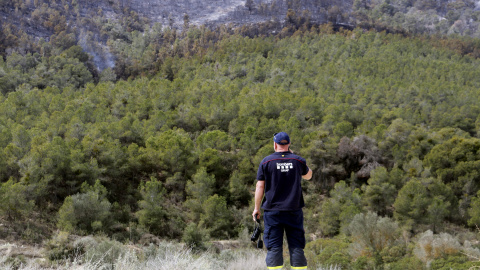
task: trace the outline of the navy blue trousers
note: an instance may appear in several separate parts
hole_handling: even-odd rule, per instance
[[[305,233],[303,225],[303,210],[298,210],[296,211],[264,211],[264,242],[267,249],[267,253],[266,264],[269,269],[280,269],[283,265],[283,239],[284,233],[286,234],[292,269],[307,269],[307,261],[304,254],[305,242]]]

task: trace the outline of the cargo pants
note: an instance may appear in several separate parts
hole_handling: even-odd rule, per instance
[[[306,242],[305,239],[305,233],[303,225],[303,210],[298,210],[296,211],[264,211],[264,241],[267,251],[266,263],[268,269],[282,269],[283,265],[283,239],[284,233],[286,234],[290,257],[290,262],[293,269],[307,269],[307,261],[304,252]]]

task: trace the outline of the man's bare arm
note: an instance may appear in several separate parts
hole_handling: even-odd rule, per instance
[[[309,171],[306,173],[308,174],[302,175],[302,178],[306,180],[310,180],[312,178],[313,172],[309,167]]]
[[[256,184],[255,197],[255,208],[252,214],[254,221],[256,218],[260,218],[260,212],[261,202],[263,198],[265,185],[265,181],[259,180],[258,180]]]

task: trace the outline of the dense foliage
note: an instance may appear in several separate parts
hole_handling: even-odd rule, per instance
[[[390,269],[418,269],[427,265],[464,267],[472,265],[467,254],[480,256],[473,231],[479,222],[480,188],[480,114],[479,100],[480,76],[477,40],[390,34],[360,29],[336,32],[329,26],[286,27],[276,36],[248,37],[252,28],[245,27],[231,32],[226,26],[215,31],[202,27],[192,27],[182,33],[157,26],[143,33],[136,31],[128,32],[131,43],[119,38],[115,47],[127,57],[117,63],[115,70],[95,71],[91,57],[78,45],[59,47],[54,38],[47,42],[41,39],[29,52],[11,51],[0,64],[0,218],[9,223],[26,224],[29,233],[22,236],[26,240],[39,240],[33,229],[35,223],[53,224],[55,228],[77,234],[103,233],[121,241],[138,241],[142,233],[149,232],[161,238],[179,239],[201,248],[203,240],[236,238],[252,226],[251,217],[256,170],[261,159],[272,151],[272,133],[282,130],[291,134],[293,150],[306,158],[314,173],[313,180],[304,184],[306,229],[310,238],[310,261],[319,264],[335,264],[356,269],[389,265]],[[0,237],[10,236],[9,231],[1,230]],[[130,79],[116,81],[117,76]]]

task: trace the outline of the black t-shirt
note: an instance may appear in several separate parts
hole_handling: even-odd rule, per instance
[[[302,176],[307,174],[309,170],[306,164],[306,160],[299,156],[289,152],[276,152],[264,158],[260,164],[257,173],[257,181],[265,181],[265,196],[262,205],[262,209],[266,210],[289,211],[300,210],[304,205],[301,184]]]

